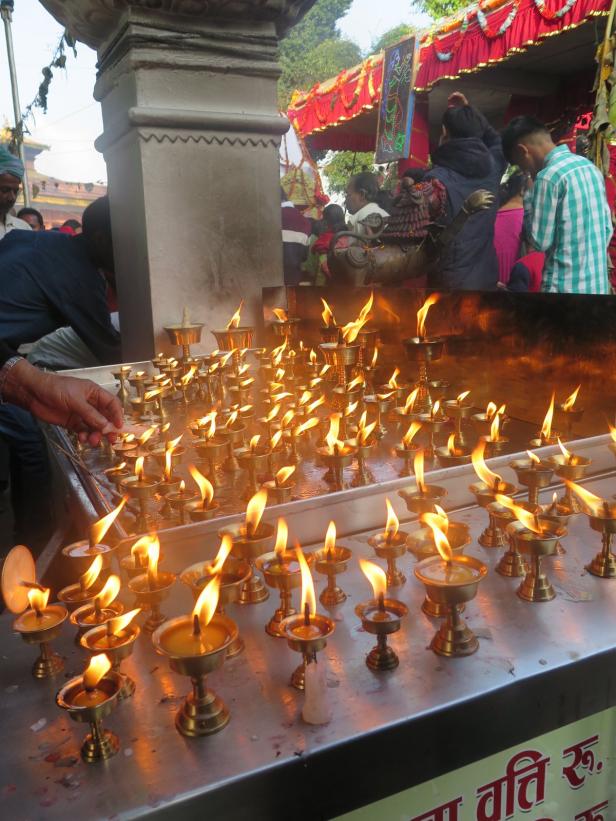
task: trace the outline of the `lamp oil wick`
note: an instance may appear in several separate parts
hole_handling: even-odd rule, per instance
[[[385,611],[384,597],[384,593],[380,592],[378,596],[378,608],[379,612],[384,613]]]
[[[194,614],[193,617],[193,635],[197,637],[201,635],[201,627],[198,614]]]
[[[304,625],[307,627],[311,626],[310,625],[310,607],[308,602],[306,602],[304,606]]]

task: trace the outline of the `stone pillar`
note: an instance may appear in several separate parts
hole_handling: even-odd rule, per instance
[[[282,283],[278,145],[289,124],[277,111],[276,84],[280,72],[276,60],[278,36],[313,4],[312,0],[150,0],[147,4],[139,0],[40,0],[79,39],[98,49],[99,73],[94,93],[102,105],[104,132],[96,144],[107,162],[124,357],[127,361],[147,358],[156,350],[170,350],[162,326],[179,322],[186,306],[192,321],[205,322],[203,350],[213,347],[209,329],[224,326],[242,297],[246,305],[242,320],[258,320],[261,288]]]

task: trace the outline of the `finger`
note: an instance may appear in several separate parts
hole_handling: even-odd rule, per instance
[[[73,414],[79,417],[84,427],[92,431],[101,431],[108,423],[107,418],[97,410],[95,406],[90,403],[88,396],[74,396],[72,403],[72,408]]]
[[[81,444],[85,444],[88,440],[88,434],[86,431],[82,431],[78,433],[78,439]]]
[[[124,422],[122,405],[118,397],[95,385],[95,389],[90,397],[90,402],[97,407],[107,420],[113,424],[116,429],[121,428]]]
[[[87,438],[90,445],[94,447],[98,446],[101,440],[101,434],[97,431],[90,433]]]

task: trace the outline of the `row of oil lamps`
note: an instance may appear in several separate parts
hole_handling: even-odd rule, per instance
[[[159,543],[155,535],[141,538],[119,564],[129,577],[128,588],[135,595],[137,607],[127,614],[116,600],[121,585],[118,575],[108,575],[102,588],[97,583],[103,569],[108,571],[113,550],[101,542],[124,503],[91,527],[89,538],[64,550],[82,571],[78,582],[58,592],[59,603],[48,605],[49,591],[37,584],[32,554],[22,546],[13,549],[3,566],[2,589],[8,609],[19,614],[13,626],[26,642],[41,646],[32,672],[42,679],[62,670],[63,660],[48,647],[68,618],[78,630],[80,645],[93,656],[85,673],[70,680],[57,694],[57,702],[74,720],[89,722],[92,728],[81,749],[85,761],[95,761],[115,754],[119,740],[100,723],[120,700],[132,694],[136,684],[119,670],[121,661],[130,655],[140,631],[132,619],[143,609],[149,612],[143,629],[150,632],[156,650],[167,657],[172,670],[190,677],[194,688],[177,713],[175,726],[186,736],[208,735],[223,728],[230,718],[222,699],[206,687],[205,676],[244,648],[236,624],[223,611],[228,603],[257,604],[270,595],[257,572],[261,572],[268,587],[279,590],[280,604],[265,627],[270,635],[285,638],[291,648],[302,654],[302,662],[292,675],[292,684],[300,689],[307,685],[310,666],[335,630],[335,621],[317,612],[310,566],[328,579],[319,601],[327,607],[338,605],[347,597],[336,582],[352,558],[351,550],[337,542],[335,526],[331,522],[323,548],[310,554],[287,550],[288,531],[284,519],[275,527],[262,521],[268,491],[262,489],[249,501],[243,523],[220,530],[222,541],[216,560],[188,567],[179,578],[190,587],[196,601],[192,614],[168,620],[159,610],[177,577],[159,569]],[[364,629],[378,638],[366,661],[371,670],[392,670],[399,661],[388,640],[408,611],[406,605],[386,594],[406,581],[396,561],[409,549],[419,560],[414,573],[427,589],[422,609],[430,616],[445,617],[430,645],[441,656],[464,656],[476,651],[479,641],[460,616],[465,604],[473,598],[488,569],[481,560],[462,554],[471,539],[467,525],[450,521],[441,506],[446,490],[423,482],[423,452],[415,455],[416,489],[400,492],[409,510],[421,516],[422,528],[410,534],[402,532],[389,501],[386,529],[369,540],[378,557],[387,560],[387,572],[370,562],[360,560],[361,567],[372,583],[375,597],[355,607]],[[483,458],[484,442],[473,452],[473,465],[481,481],[470,486],[480,505],[488,510],[489,524],[479,540],[484,547],[508,547],[495,570],[508,577],[523,577],[517,596],[528,602],[550,601],[555,594],[542,566],[542,558],[557,553],[569,517],[582,507],[593,529],[602,533],[603,547],[586,569],[598,577],[616,579],[616,557],[611,550],[611,538],[616,529],[616,504],[597,497],[572,480],[582,478],[591,461],[567,452],[542,462],[534,455],[510,463],[520,483],[528,489],[528,501],[520,505],[511,499],[518,489],[488,469]],[[547,506],[538,505],[537,492],[549,484],[553,471],[566,482],[566,497]],[[302,585],[301,609],[297,614],[291,604],[292,591]]]

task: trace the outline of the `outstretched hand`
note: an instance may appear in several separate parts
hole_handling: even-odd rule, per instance
[[[79,434],[80,440],[96,446],[104,435],[112,441],[124,422],[121,403],[117,398],[92,381],[43,372],[22,359],[9,372],[3,386],[3,396],[6,401],[19,405],[29,411],[40,420],[62,426]]]

